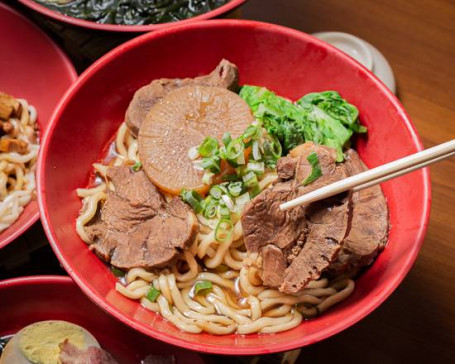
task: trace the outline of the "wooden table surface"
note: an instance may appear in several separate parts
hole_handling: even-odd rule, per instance
[[[243,17],[277,23],[310,33],[320,31],[344,31],[363,38],[379,49],[389,61],[395,73],[398,95],[416,126],[426,148],[455,138],[455,2],[451,0],[384,0],[380,1],[346,0],[253,0],[243,9]],[[402,363],[414,362],[455,363],[455,158],[431,167],[432,193],[432,208],[430,221],[424,244],[417,261],[407,277],[393,295],[379,308],[355,326],[326,341],[302,350],[301,362],[324,362],[336,358],[337,362]]]
[[[368,41],[380,50],[389,61],[395,73],[398,95],[416,126],[425,146],[428,147],[455,138],[455,0],[342,0],[251,0],[242,9],[242,17],[281,24],[310,33],[320,31],[342,31],[354,34]],[[303,349],[299,361],[303,363],[336,362],[399,363],[444,363],[455,362],[455,158],[431,167],[432,191],[432,212],[425,242],[415,265],[399,288],[383,305],[355,326],[328,340]],[[36,21],[47,29],[71,57],[80,71],[109,48],[127,39],[130,35],[114,35],[95,33],[77,29],[64,29],[61,25],[47,24],[47,20],[28,13]],[[25,267],[7,271],[8,276],[18,273],[40,273],[36,263]],[[35,226],[17,245],[43,236],[39,226]],[[11,263],[19,258],[11,253]],[[5,0],[16,7],[14,0]]]

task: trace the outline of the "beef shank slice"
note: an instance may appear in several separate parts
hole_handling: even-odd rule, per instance
[[[329,269],[330,274],[338,276],[344,274],[351,276],[355,274],[361,267],[371,264],[380,251],[382,251],[387,241],[389,228],[388,211],[386,200],[379,185],[353,193],[352,198],[352,227],[335,262],[332,263]],[[351,149],[347,153],[347,158],[345,163],[348,169],[349,175],[355,175],[368,169],[361,160],[357,152]]]
[[[309,143],[305,143],[291,151],[289,156],[281,158],[277,165],[277,171],[280,178],[273,186],[263,191],[248,204],[242,216],[242,223],[246,246],[249,252],[258,254],[262,257],[261,277],[266,285],[279,288],[280,292],[295,293],[302,291],[309,282],[318,278],[336,257],[350,228],[350,195],[346,194],[305,206],[300,206],[283,212],[279,208],[279,204],[349,176],[345,165],[336,163],[336,153],[334,149]],[[305,187],[302,183],[311,173],[312,167],[307,158],[313,152],[318,155],[322,176]],[[281,257],[277,250],[282,252]]]
[[[108,191],[108,196],[101,210],[100,218],[88,227],[88,235],[96,238],[89,248],[104,260],[119,268],[126,269],[137,267],[149,268],[162,267],[170,264],[183,249],[193,242],[197,233],[198,225],[196,217],[190,208],[177,197],[173,198],[170,202],[166,202],[162,195],[150,181],[142,170],[135,172],[127,167],[109,167],[107,176],[114,187],[113,191]]]

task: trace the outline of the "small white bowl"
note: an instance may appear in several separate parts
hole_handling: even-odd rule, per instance
[[[324,41],[336,47],[351,56],[371,71],[394,93],[396,93],[396,84],[392,69],[383,55],[373,46],[367,42],[351,34],[340,32],[320,32],[312,34],[312,35],[319,39]]]
[[[364,41],[357,37],[353,35],[347,33],[339,32],[321,32],[312,34],[312,35],[332,45],[341,50],[356,60],[370,70],[374,69],[373,68],[373,58],[371,53]]]

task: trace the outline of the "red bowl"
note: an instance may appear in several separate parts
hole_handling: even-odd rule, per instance
[[[17,0],[26,6],[46,16],[65,23],[86,28],[106,31],[119,32],[147,32],[167,28],[179,24],[186,24],[202,20],[206,20],[222,16],[232,11],[233,11],[248,0],[231,0],[226,4],[206,13],[187,19],[176,22],[156,24],[146,25],[126,25],[104,24],[100,24],[95,22],[83,20],[67,16],[49,9],[33,0]]]
[[[37,27],[27,19],[4,4],[0,3],[0,46],[1,50],[0,63],[0,92],[5,92],[19,98],[24,98],[37,108],[38,120],[42,133],[46,126],[54,108],[65,91],[76,79],[77,75],[71,63],[61,50]],[[26,207],[16,222],[0,234],[0,249],[27,230],[39,217],[38,205],[37,201],[31,201]]]
[[[64,320],[80,325],[92,333],[103,348],[112,354],[119,362],[127,364],[136,364],[148,354],[175,355],[179,362],[203,363],[202,359],[195,353],[164,344],[144,336],[122,324],[108,315],[86,298],[70,278],[61,276],[36,276],[34,277],[24,277],[0,282],[0,313],[0,337],[14,334],[27,325],[44,320]]]
[[[189,77],[209,72],[224,57],[239,66],[241,84],[261,84],[293,100],[310,91],[337,90],[360,109],[361,120],[369,129],[368,138],[359,140],[356,146],[361,156],[371,168],[410,154],[422,149],[418,136],[403,107],[392,93],[371,73],[351,58],[327,44],[301,32],[275,25],[242,20],[221,20],[194,23],[143,35],[117,48],[98,61],[81,76],[64,98],[54,116],[44,141],[39,168],[39,200],[44,227],[57,257],[75,281],[92,300],[121,321],[146,334],[166,342],[200,351],[224,354],[261,354],[292,349],[319,341],[351,326],[380,305],[397,287],[411,267],[421,246],[429,217],[430,199],[430,184],[428,170],[424,169],[383,184],[390,210],[391,229],[388,246],[371,268],[357,280],[356,290],[348,300],[318,318],[303,323],[293,330],[273,335],[246,335],[214,336],[206,334],[196,335],[182,332],[155,314],[117,293],[114,288],[115,279],[104,264],[92,253],[76,234],[74,221],[82,205],[75,192],[76,188],[87,185],[92,163],[96,161],[124,118],[125,111],[136,89],[153,79],[161,77]]]

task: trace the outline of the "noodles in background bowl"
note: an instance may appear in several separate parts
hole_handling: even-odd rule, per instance
[[[214,238],[215,226],[219,223],[214,219],[207,219],[198,213],[200,230],[193,244],[178,259],[176,264],[161,271],[150,272],[142,268],[131,268],[116,286],[117,291],[126,297],[140,301],[143,307],[158,313],[183,331],[194,333],[207,332],[216,335],[262,333],[274,333],[289,330],[299,325],[303,319],[317,316],[332,306],[345,299],[353,292],[355,285],[353,279],[343,278],[330,282],[326,277],[312,282],[299,294],[292,295],[282,293],[275,289],[265,287],[255,266],[255,256],[247,254],[243,238],[243,233],[239,218],[233,219],[234,227],[233,234],[225,241],[221,243]],[[93,243],[85,230],[86,225],[94,218],[107,197],[108,191],[114,189],[106,176],[108,165],[95,163],[94,168],[98,177],[96,186],[86,189],[78,189],[77,194],[83,201],[83,208],[76,222],[76,229],[81,238],[88,244]],[[137,140],[123,123],[119,128],[114,144],[114,158],[109,160],[109,166],[133,166],[139,162]],[[258,184],[262,190],[277,179],[276,173],[270,171],[262,176]],[[211,291],[204,295],[195,294],[195,287],[198,282],[211,282]],[[147,296],[153,291],[161,293],[153,303]]]
[[[35,170],[39,147],[37,119],[37,112],[33,106],[23,99],[17,99],[4,93],[0,93],[0,186],[0,231],[3,231],[15,222],[23,211],[26,205],[34,198],[35,190]]]

